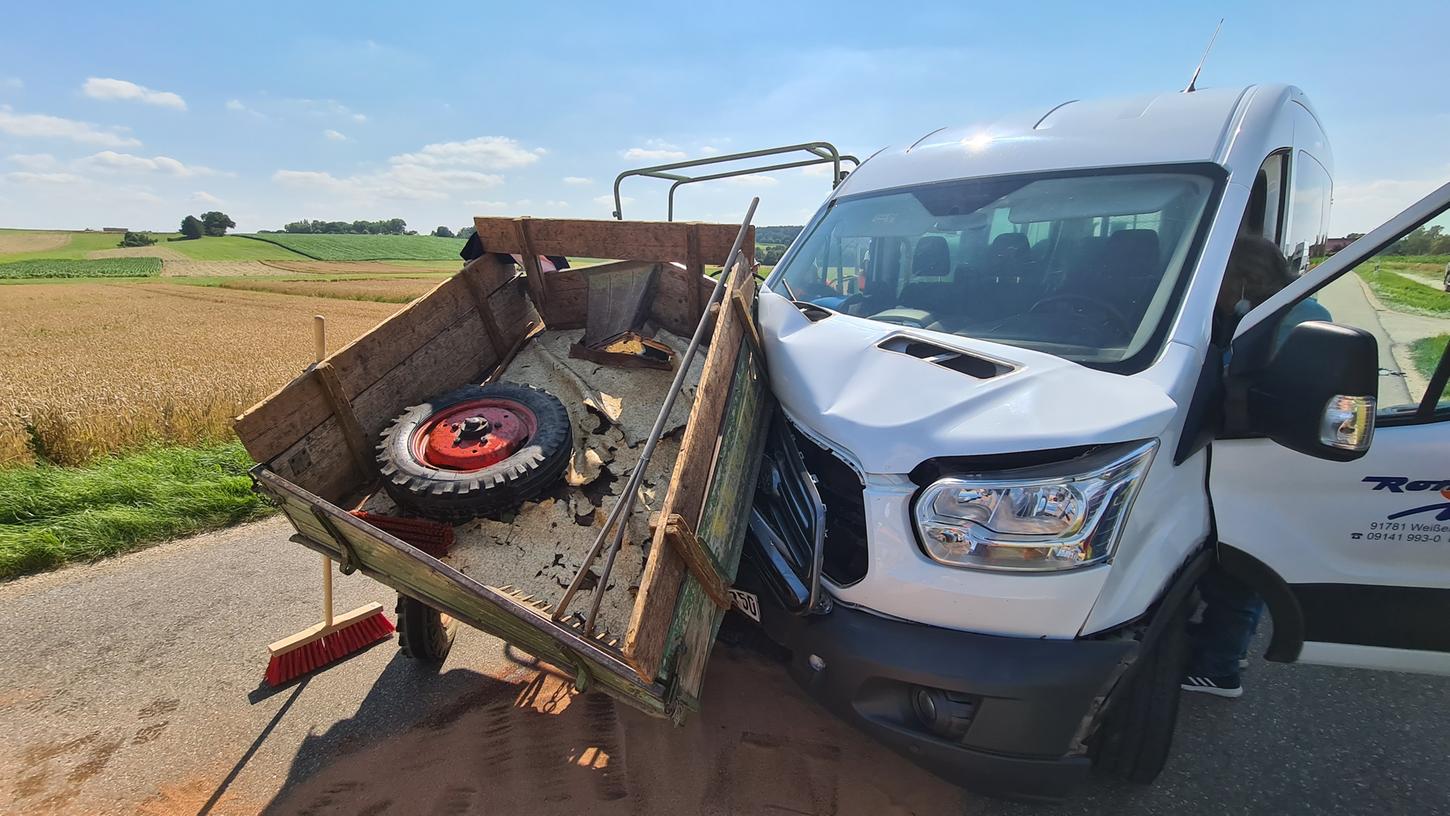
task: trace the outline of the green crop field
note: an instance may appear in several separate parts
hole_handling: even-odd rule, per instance
[[[308,257],[297,253],[273,243],[262,242],[238,235],[219,237],[206,237],[190,240],[172,241],[156,244],[176,251],[194,260],[209,261],[281,260],[304,260]]]
[[[458,260],[458,254],[465,242],[461,239],[451,239],[420,235],[372,235],[267,233],[242,236],[248,239],[274,244],[313,259],[329,261],[408,260]]]
[[[127,257],[92,260],[58,259],[42,259],[11,262],[0,262],[0,281],[48,279],[103,278],[129,278],[154,277],[160,273],[162,266],[161,259],[146,257]]]
[[[117,248],[122,236],[118,233],[47,231],[39,230],[7,230],[0,230],[0,262],[53,258],[60,259],[84,259],[88,252]]]

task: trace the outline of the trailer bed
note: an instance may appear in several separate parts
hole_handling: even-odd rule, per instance
[[[740,262],[726,270],[723,300],[710,304],[715,282],[703,276],[705,264],[724,265],[739,228],[731,225],[480,218],[474,220],[484,251],[451,278],[361,338],[307,371],[238,419],[236,430],[256,462],[256,487],[276,500],[297,531],[291,541],[329,555],[345,571],[358,570],[468,624],[496,635],[574,676],[576,687],[600,689],[653,715],[680,718],[698,703],[705,667],[738,563],[770,406],[754,314],[753,237],[745,231]],[[521,509],[511,520],[466,524],[458,551],[441,561],[352,515],[380,484],[372,450],[381,431],[403,408],[470,382],[538,376],[542,367],[555,384],[548,389],[569,406],[578,444],[568,475],[575,484]],[[525,552],[572,552],[617,498],[599,486],[622,478],[660,403],[648,395],[669,372],[603,370],[557,353],[588,321],[586,278],[577,270],[540,271],[540,255],[603,257],[654,265],[657,278],[647,317],[667,341],[689,336],[708,310],[709,344],[698,363],[697,394],[676,407],[683,420],[657,451],[647,477],[645,509],[631,520],[642,572],[615,571],[609,585],[633,597],[605,612],[606,631],[586,631],[576,617],[552,615],[553,589],[542,583],[523,590],[528,580],[568,583],[567,567],[551,573],[525,558],[507,562],[488,550],[528,530]],[[589,607],[583,592],[569,609]],[[537,538],[543,528],[571,533]],[[522,256],[522,275],[510,254]],[[660,523],[648,529],[655,508]]]

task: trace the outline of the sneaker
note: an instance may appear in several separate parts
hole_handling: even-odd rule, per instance
[[[1238,666],[1241,671],[1247,669],[1250,665],[1250,660],[1247,658],[1240,658],[1238,661]]]
[[[1182,690],[1187,691],[1205,693],[1226,698],[1238,698],[1244,693],[1239,677],[1235,675],[1214,677],[1198,675],[1186,675],[1180,685]]]

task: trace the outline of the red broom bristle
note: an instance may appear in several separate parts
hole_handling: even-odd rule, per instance
[[[265,673],[265,682],[271,686],[279,686],[363,649],[390,636],[396,629],[383,613],[379,611],[327,635],[287,651],[272,655]]]

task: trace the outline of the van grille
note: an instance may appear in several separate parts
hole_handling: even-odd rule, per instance
[[[854,470],[838,457],[791,426],[793,436],[807,469],[817,480],[817,489],[826,508],[826,527],[824,541],[823,574],[839,587],[859,582],[866,574],[868,563],[868,550],[863,483]]]

